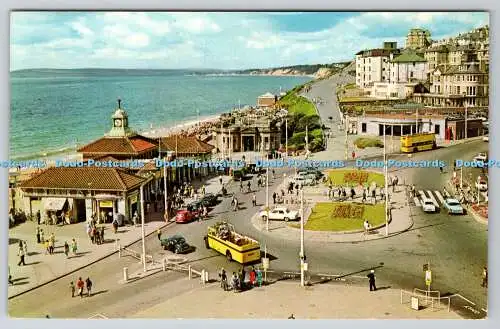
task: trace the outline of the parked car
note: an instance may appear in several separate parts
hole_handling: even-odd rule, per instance
[[[489,136],[487,135],[485,136],[481,139],[485,142],[489,142]]]
[[[298,211],[292,211],[285,207],[277,207],[269,211],[269,220],[283,220],[287,222],[287,221],[292,220],[298,220],[299,218]],[[259,216],[266,220],[268,215],[268,212],[264,210],[259,213]]]
[[[297,173],[297,177],[303,177],[305,179],[316,180],[316,175],[314,173],[306,171],[300,171]]]
[[[292,182],[296,185],[305,186],[312,185],[314,184],[314,180],[310,178],[308,178],[298,175],[295,176],[290,179],[291,183]]]
[[[447,198],[444,203],[444,205],[448,212],[448,214],[464,214],[464,210],[461,205],[459,201],[455,199],[451,198]]]
[[[422,207],[423,211],[428,213],[432,213],[436,212],[436,207],[432,200],[428,199],[424,199],[422,203]]]
[[[199,214],[199,212],[197,211],[191,211],[187,209],[182,209],[177,211],[175,219],[176,223],[188,223],[198,218]]]
[[[218,201],[218,197],[216,194],[210,193],[208,193],[204,195],[201,200],[200,200],[202,204],[208,207],[211,207],[217,205]]]
[[[197,201],[193,201],[186,205],[186,209],[193,212],[200,212],[203,205],[202,199]]]
[[[305,172],[309,174],[314,175],[316,179],[321,179],[324,175],[320,170],[313,168],[305,168],[307,169],[302,169],[297,173]]]
[[[163,250],[168,250],[177,254],[185,253],[191,249],[191,247],[186,241],[184,237],[180,235],[175,235],[167,238],[161,239],[161,246],[165,249]]]
[[[483,192],[488,190],[488,185],[486,181],[480,177],[481,178],[476,181],[476,187],[479,191]]]
[[[488,153],[482,152],[480,153],[475,157],[474,158],[473,160],[478,161],[487,162],[488,157],[487,154]]]

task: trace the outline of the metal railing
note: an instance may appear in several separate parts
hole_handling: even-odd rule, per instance
[[[430,291],[416,288],[411,292],[401,289],[400,292],[400,300],[401,304],[409,303],[404,301],[404,295],[410,296],[410,303],[411,301],[411,297],[415,297],[419,299],[419,304],[421,300],[425,300],[425,306],[430,306],[433,311],[441,309],[442,301],[443,300],[447,301],[446,306],[448,312],[450,312],[451,304],[451,298],[447,296],[442,298],[439,291]],[[436,296],[431,296],[434,294]]]

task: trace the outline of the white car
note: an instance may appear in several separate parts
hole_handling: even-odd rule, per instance
[[[436,212],[436,207],[432,200],[428,199],[424,199],[422,203],[422,208],[424,212],[432,213]]]
[[[307,180],[307,179],[314,180],[316,179],[316,175],[313,173],[308,172],[304,171],[300,171],[296,176],[297,177],[301,177]]]
[[[488,185],[486,181],[484,180],[477,180],[476,183],[476,187],[479,191],[483,192],[488,190]]]
[[[487,162],[488,157],[487,154],[488,153],[481,152],[483,153],[479,153],[476,157],[475,156],[473,160],[478,161]]]
[[[292,181],[295,185],[304,186],[313,185],[314,183],[313,179],[298,175],[297,175],[290,179],[291,183]]]
[[[481,139],[485,142],[489,142],[489,136],[485,136]]]
[[[277,207],[269,211],[269,220],[283,220],[287,222],[287,221],[292,220],[298,220],[299,216],[298,211],[292,211],[285,207]],[[259,215],[262,219],[267,220],[268,212],[264,210],[259,213]]]

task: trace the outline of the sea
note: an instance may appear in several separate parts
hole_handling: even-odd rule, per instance
[[[10,72],[11,96],[10,137],[10,159],[15,160],[42,159],[55,156],[74,153],[76,148],[101,137],[111,129],[111,116],[117,108],[117,99],[121,99],[122,108],[128,113],[130,127],[140,133],[156,128],[167,128],[176,126],[186,122],[227,112],[236,107],[256,104],[258,96],[268,92],[277,93],[291,89],[297,85],[310,81],[312,77],[298,76],[217,75],[213,74],[196,74],[188,70],[130,70],[96,69],[63,70],[42,69]]]

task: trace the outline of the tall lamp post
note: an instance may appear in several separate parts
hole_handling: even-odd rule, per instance
[[[285,150],[286,156],[288,159],[288,120],[286,117],[285,122]]]
[[[300,215],[301,219],[300,230],[300,240],[301,238],[300,245],[300,259],[301,279],[301,286],[304,287],[305,285],[305,262],[304,241],[304,215],[303,194],[303,189],[301,189],[301,198]]]
[[[388,214],[389,216],[388,209],[389,211],[388,204],[388,166],[387,162],[386,143],[386,127],[385,122],[383,126],[384,132],[384,148],[383,152],[384,162],[384,166],[385,186],[385,219],[386,223],[385,228],[385,235],[388,236]]]

